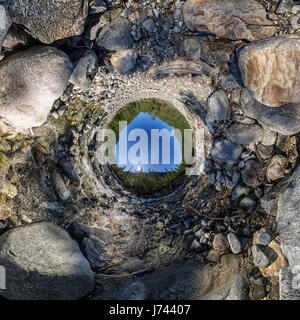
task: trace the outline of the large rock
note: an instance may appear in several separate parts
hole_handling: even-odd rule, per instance
[[[211,151],[211,155],[214,161],[221,162],[221,163],[226,162],[233,162],[237,160],[241,153],[242,149],[240,145],[232,143],[229,141],[225,139],[222,138],[215,141],[214,142]]]
[[[4,41],[12,22],[11,18],[9,17],[6,10],[4,6],[0,4],[0,52],[1,54],[2,46],[2,45]]]
[[[97,44],[100,48],[104,48],[110,51],[126,50],[132,47],[134,42],[131,33],[132,29],[131,22],[127,19],[119,18],[104,26],[99,35],[97,39]]]
[[[7,232],[0,237],[0,265],[4,266],[6,273],[6,290],[0,290],[0,295],[9,299],[24,299],[28,300],[45,299],[77,299],[88,294],[93,290],[94,284],[94,277],[89,264],[82,254],[76,242],[70,237],[66,231],[50,223],[42,222],[23,227],[15,228]]]
[[[275,108],[264,105],[258,102],[252,97],[250,93],[247,89],[243,89],[241,93],[241,107],[243,111],[247,116],[256,120],[263,126],[273,131],[278,132],[284,135],[294,135],[300,131],[300,103],[279,107],[281,108]]]
[[[260,141],[262,137],[262,130],[260,126],[256,124],[249,124],[251,125],[239,123],[235,123],[230,127],[229,132],[230,140],[234,143],[245,145],[251,144],[251,143]]]
[[[66,87],[73,68],[71,61],[66,54],[56,48],[37,46],[24,51],[13,54],[0,63],[0,116],[9,124],[18,130],[26,129],[43,124],[53,104],[63,93]]]
[[[239,59],[239,65],[243,81],[245,85],[251,92],[257,101],[268,106],[277,107],[290,103],[300,103],[300,34],[294,34],[290,35],[283,35],[259,41],[248,45],[241,51]]]
[[[57,40],[71,37],[73,36],[83,34],[85,22],[88,14],[88,0],[66,0],[62,1],[52,0],[43,1],[37,0],[24,0],[20,1],[10,0],[6,0],[7,9],[11,17],[16,24],[23,25],[30,34],[41,42],[49,44]]]
[[[300,266],[300,208],[299,204],[300,200],[300,167],[298,166],[293,174],[285,191],[279,196],[277,218],[277,226],[281,242],[281,247],[282,251],[290,264],[286,273],[281,273],[281,280],[280,286],[283,286],[284,294],[283,299],[293,299],[296,295],[299,300],[300,296],[300,282],[299,278]]]
[[[267,19],[265,8],[255,0],[188,0],[185,4],[183,10],[183,15],[185,23],[190,30],[211,33],[221,37],[227,38],[232,40],[243,39],[251,41],[265,38],[273,36],[277,31],[277,27],[274,26],[272,21]]]

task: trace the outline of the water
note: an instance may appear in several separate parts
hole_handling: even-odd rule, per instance
[[[180,142],[174,135],[174,128],[169,125],[151,112],[140,112],[120,133],[119,139],[115,149],[117,166],[127,172],[138,173],[142,172],[147,173],[151,172],[160,173],[168,171],[176,171],[182,162],[182,152]],[[153,129],[165,130],[165,134],[169,132],[170,138],[165,135],[166,139],[164,144],[162,135],[157,141],[151,134]],[[130,137],[134,131],[134,129],[143,129],[147,135],[146,139],[140,136],[133,137],[135,141],[130,141]],[[156,140],[159,144],[154,144]],[[123,142],[127,140],[127,144]]]

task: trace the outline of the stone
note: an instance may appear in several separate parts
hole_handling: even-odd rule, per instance
[[[5,232],[6,228],[7,227],[3,224],[5,223],[0,222],[0,235],[1,235]]]
[[[51,109],[53,104],[63,93],[67,86],[68,81],[74,67],[66,54],[58,49],[51,47],[36,46],[26,50],[11,55],[0,63],[0,81],[2,85],[0,89],[0,115],[6,122],[17,130],[22,130],[38,126],[44,123]]]
[[[64,158],[59,161],[59,165],[65,173],[70,179],[73,182],[77,184],[80,184],[81,180],[79,175],[77,171],[72,162]]]
[[[274,156],[273,156],[267,168],[266,175],[268,179],[272,181],[277,180],[283,177],[285,172],[285,169],[287,165],[287,158],[281,155],[276,155]]]
[[[299,79],[300,67],[300,34],[292,34],[290,35],[282,35],[248,44],[241,50],[239,58],[239,66],[244,84],[250,91],[255,99],[262,104],[272,107],[278,107],[292,103],[300,103],[300,83]]]
[[[156,25],[155,24],[153,20],[153,19],[150,18],[146,20],[142,23],[143,26],[148,32],[153,33],[157,31]]]
[[[258,235],[257,239],[257,243],[263,246],[265,246],[269,244],[271,242],[272,238],[270,234],[266,232],[262,232]]]
[[[241,91],[241,107],[244,113],[249,117],[254,119],[264,127],[275,132],[280,133],[284,135],[294,135],[300,131],[300,104],[293,104],[285,106],[278,108],[269,107],[258,102],[252,97],[250,93],[246,88]]]
[[[278,5],[276,10],[276,14],[283,14],[287,12],[290,12],[292,9],[294,5],[294,1],[292,0],[281,0]]]
[[[70,192],[66,186],[60,174],[57,170],[54,170],[51,174],[52,184],[55,191],[57,193],[60,200],[65,201],[70,197]]]
[[[134,42],[131,35],[131,22],[127,19],[122,18],[118,18],[110,23],[104,26],[104,27],[99,34],[96,41],[97,45],[101,48],[105,48],[106,50],[111,51],[126,50],[132,48]]]
[[[74,61],[74,69],[69,81],[71,83],[74,85],[74,89],[81,89],[83,90],[87,89],[92,85],[92,81],[98,69],[98,59],[96,54],[91,50],[85,50],[82,56],[78,59]]]
[[[239,85],[237,81],[233,75],[229,73],[225,74],[221,74],[220,79],[220,86],[221,86],[223,90],[231,90],[235,88],[239,87]]]
[[[300,183],[300,167],[297,165],[293,174],[289,180],[286,189],[281,192],[279,196],[278,204],[277,219],[276,218],[279,236],[281,240],[281,248],[284,255],[287,259],[291,270],[294,270],[295,268],[299,268],[300,262],[300,235],[299,231],[300,225],[300,209],[299,205]]]
[[[255,266],[263,268],[266,268],[269,264],[269,259],[267,255],[262,251],[258,245],[253,245],[252,248],[252,253],[254,261]]]
[[[70,237],[66,231],[50,223],[45,222],[41,222],[22,227],[14,228],[4,233],[0,238],[0,265],[4,266],[6,271],[6,290],[0,290],[0,295],[8,299],[17,300],[69,300],[78,299],[90,293],[94,287],[94,276],[87,261],[82,254],[76,242]]]
[[[267,38],[273,36],[277,31],[277,27],[273,25],[272,21],[267,19],[265,8],[255,0],[242,0],[238,1],[234,0],[189,0],[185,2],[183,9],[183,16],[185,24],[190,30],[203,32],[212,33],[220,37],[227,38],[233,40],[237,40],[241,39],[251,41]]]
[[[234,190],[233,195],[233,199],[237,199],[243,196],[248,194],[251,190],[248,186],[241,184],[239,184],[239,186],[238,184]]]
[[[260,126],[255,124],[251,125],[239,123],[234,123],[229,129],[229,134],[230,140],[234,143],[244,145],[248,145],[254,142],[258,142],[261,140],[262,136],[262,130]]]
[[[218,90],[213,93],[209,98],[208,102],[208,106],[211,114],[214,121],[225,121],[229,119],[230,115],[230,109],[228,99],[226,93],[222,90]]]
[[[263,183],[264,179],[264,173],[262,164],[253,159],[251,159],[246,162],[245,166],[242,171],[242,179],[243,181],[247,186],[255,188],[259,186]]]
[[[28,34],[24,31],[18,26],[14,24],[10,27],[10,28],[2,45],[2,47],[10,51],[18,47],[22,46],[26,46],[28,41]]]
[[[90,2],[89,7],[89,14],[97,14],[105,12],[107,9],[107,5],[105,1],[106,0],[94,0]]]
[[[272,155],[274,150],[274,146],[266,146],[260,143],[259,143],[256,148],[260,158],[263,160],[268,160]]]
[[[264,127],[262,129],[262,137],[261,141],[262,145],[267,146],[272,146],[276,144],[277,137],[277,133],[268,129]]]
[[[240,203],[239,204],[241,208],[246,208],[244,209],[253,208],[256,206],[256,199],[254,197],[248,196],[244,198],[240,201]]]
[[[81,243],[81,250],[84,255],[90,263],[92,270],[97,270],[104,267],[107,264],[111,257],[108,253],[105,248],[105,243],[97,237],[93,236],[88,237],[90,238],[84,238]]]
[[[287,262],[281,250],[280,245],[279,237],[277,237],[271,241],[268,245],[268,246],[264,247],[265,252],[268,256],[270,261],[269,266],[265,268],[260,268],[260,270],[264,277],[278,277],[279,275],[280,270],[287,265]]]
[[[113,238],[113,234],[111,230],[107,228],[95,226],[87,226],[80,222],[74,222],[68,227],[68,231],[74,238],[80,242],[85,238],[90,238],[88,237],[92,236],[96,237],[105,242],[105,244],[109,244],[112,242]]]
[[[2,45],[5,39],[9,29],[11,27],[12,23],[12,21],[8,14],[4,5],[0,4],[0,54],[2,50]]]
[[[195,250],[199,248],[200,248],[201,245],[200,244],[198,240],[196,239],[194,239],[190,247],[191,250]]]
[[[278,195],[278,193],[274,191],[272,191],[267,193],[259,200],[260,202],[260,206],[265,210],[268,215],[271,215],[276,217],[277,213]]]
[[[211,155],[214,161],[220,162],[222,163],[230,161],[236,161],[241,153],[242,149],[240,145],[232,143],[229,141],[225,139],[219,139],[215,141],[214,142],[214,143],[211,150]]]
[[[197,61],[202,60],[208,64],[219,64],[221,65],[226,63],[230,60],[230,56],[231,56],[235,49],[235,48],[231,41],[224,39],[214,39],[212,40],[207,37],[202,36],[200,37],[187,37],[183,42],[183,48],[185,55],[188,60],[192,60]]]
[[[242,252],[243,248],[241,243],[235,233],[230,232],[227,236],[228,241],[230,246],[230,248],[233,253],[234,254],[238,254]]]
[[[293,273],[292,269],[288,266],[282,267],[279,273],[279,299],[282,300],[300,300],[300,296],[299,275],[299,270]]]
[[[212,244],[213,249],[220,252],[225,251],[229,248],[229,244],[226,237],[222,234],[220,233],[218,233],[214,236]]]
[[[118,72],[123,75],[134,68],[138,55],[138,53],[131,49],[127,49],[129,50],[121,50],[116,52],[111,55],[110,61],[112,65],[115,69]]]
[[[63,39],[82,34],[84,30],[84,26],[88,15],[88,0],[67,0],[61,1],[53,0],[49,0],[43,3],[39,0],[24,0],[20,1],[10,0],[6,0],[7,9],[14,23],[24,26],[31,35],[43,43],[50,44],[57,40]]]

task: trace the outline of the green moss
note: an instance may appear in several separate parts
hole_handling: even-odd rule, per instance
[[[177,109],[162,101],[150,99],[139,100],[126,106],[119,111],[107,128],[114,130],[118,143],[119,137],[119,121],[127,121],[128,124],[141,112],[153,114],[173,128],[180,129],[183,137],[184,129],[190,129],[190,126],[188,122],[185,118]],[[179,177],[182,176],[187,166],[183,161],[176,171],[168,171],[164,173],[151,172],[147,173],[140,172],[138,173],[134,173],[126,171],[114,164],[112,168],[125,184],[127,187],[132,188],[139,194],[152,194],[158,192],[164,188],[171,187],[178,182]],[[184,159],[183,155],[184,149],[182,151],[182,159]]]

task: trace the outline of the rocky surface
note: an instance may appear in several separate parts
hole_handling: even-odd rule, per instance
[[[293,172],[298,155],[299,109],[296,103],[274,108],[258,102],[254,91],[243,86],[239,65],[243,48],[254,45],[247,37],[266,36],[265,30],[276,30],[276,34],[295,36],[299,9],[283,1],[256,0],[244,3],[242,19],[236,19],[227,9],[231,1],[220,7],[221,1],[201,1],[210,11],[214,5],[217,13],[216,19],[207,16],[207,26],[199,25],[201,12],[192,11],[193,19],[200,31],[194,32],[187,28],[185,9],[191,1],[94,1],[89,1],[88,15],[84,6],[79,19],[74,22],[76,31],[85,22],[78,34],[57,41],[42,49],[46,67],[37,72],[31,92],[33,101],[37,101],[39,84],[48,81],[44,90],[51,99],[44,110],[43,124],[25,131],[11,126],[0,118],[0,234],[34,226],[36,222],[47,221],[66,229],[77,242],[72,241],[84,260],[95,273],[95,290],[85,299],[183,299],[276,299],[288,296],[289,280],[293,270],[288,266],[280,248],[276,219],[278,198],[286,188],[289,175]],[[166,190],[145,197],[127,187],[125,182],[119,179],[110,167],[100,162],[101,148],[100,129],[106,128],[117,112],[127,104],[145,98],[165,101],[172,105],[186,118],[192,129],[203,129],[204,137],[195,143],[195,149],[203,151],[202,176],[183,176]],[[4,39],[1,66],[18,62],[40,39],[29,28],[14,22]],[[18,99],[13,113],[8,109],[7,115],[20,121],[19,108],[26,92],[19,84],[20,75],[31,76],[32,67],[31,60],[10,75],[18,90],[7,91],[7,72],[3,73],[0,89]],[[48,41],[62,37],[61,25],[67,28],[75,3],[69,9],[69,15],[54,32],[49,27]],[[59,58],[59,67],[53,68],[48,52]],[[47,92],[57,86],[61,89],[55,96]],[[280,67],[288,69],[289,60],[281,61]],[[229,24],[217,25],[224,18]],[[260,25],[252,27],[252,18]],[[250,7],[258,9],[256,17]],[[26,114],[37,115],[29,110]]]
[[[40,125],[44,123],[53,104],[62,94],[66,87],[73,68],[71,61],[65,53],[55,48],[38,46],[31,48],[25,51],[18,52],[1,62],[0,67],[0,79],[2,84],[0,94],[0,115],[8,123],[18,130],[26,129]]]
[[[12,21],[8,14],[4,5],[0,4],[0,16],[1,20],[0,27],[0,54],[2,50],[2,45],[5,39],[9,29],[12,23]]]
[[[227,38],[232,40],[243,39],[251,41],[270,37],[276,33],[277,29],[268,18],[267,20],[265,8],[255,0],[246,1],[248,0],[237,1],[233,0],[228,1],[220,0],[215,0],[211,1],[205,0],[190,0],[185,3],[183,11],[184,19],[186,24],[191,30],[212,33],[218,35],[216,36]]]
[[[7,286],[5,290],[0,290],[0,294],[9,299],[39,300],[42,299],[77,299],[88,294],[93,290],[94,284],[94,277],[88,262],[81,253],[78,246],[74,240],[72,240],[66,231],[49,223],[37,223],[25,227],[13,229],[2,235],[0,239],[0,263],[6,270]]]
[[[291,103],[300,103],[300,81],[299,77],[300,71],[300,35],[294,34],[292,35],[283,35],[249,44],[241,51],[239,59],[239,64],[244,84],[251,92],[257,101],[271,107],[279,107]]]
[[[278,205],[277,222],[279,234],[281,238],[281,248],[289,264],[288,270],[281,275],[284,277],[283,289],[285,293],[283,295],[285,299],[292,299],[296,296],[299,297],[300,293],[298,285],[300,257],[299,234],[297,231],[299,228],[299,195],[300,171],[298,166],[297,168],[292,176],[286,189],[279,197]],[[291,277],[287,277],[287,273],[294,274]],[[285,285],[286,280],[289,279],[289,283]]]
[[[79,35],[84,31],[84,26],[88,12],[88,1],[75,0],[70,0],[59,2],[52,0],[47,1],[47,4],[42,4],[37,0],[24,0],[20,2],[17,2],[13,0],[8,0],[5,2],[7,10],[14,23],[23,25],[29,33],[43,43],[49,44],[57,40]]]

